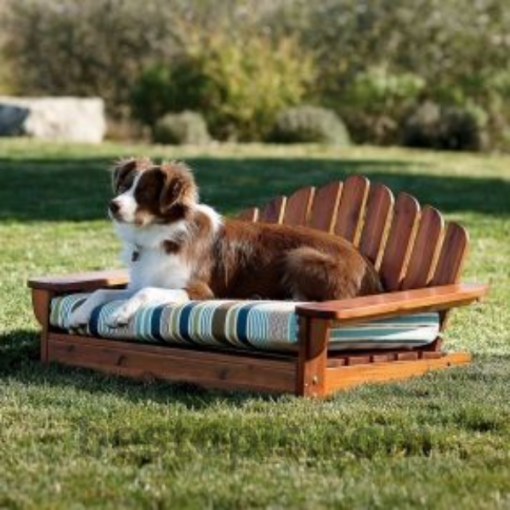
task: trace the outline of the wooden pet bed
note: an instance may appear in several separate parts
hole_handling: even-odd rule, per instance
[[[89,292],[99,288],[124,286],[127,282],[127,272],[117,270],[30,279],[35,315],[41,326],[41,360],[88,368],[130,377],[182,381],[215,388],[262,391],[322,397],[346,388],[363,383],[405,379],[432,370],[469,363],[471,358],[466,352],[446,353],[442,351],[440,337],[426,347],[392,351],[328,352],[328,336],[331,328],[363,321],[434,311],[440,312],[442,330],[446,326],[449,310],[479,300],[488,290],[487,285],[458,283],[468,247],[468,235],[464,228],[453,222],[446,225],[440,213],[429,205],[421,208],[416,198],[401,192],[395,200],[390,190],[382,184],[371,184],[362,176],[351,176],[343,182],[335,182],[317,189],[310,187],[301,189],[289,197],[279,196],[260,209],[254,208],[245,211],[239,216],[245,220],[304,226],[334,233],[352,242],[377,268],[388,292],[382,295],[302,305],[296,309],[299,319],[299,352],[286,354],[232,351],[220,352],[213,350],[116,341],[73,335],[49,325],[51,298],[74,292]]]

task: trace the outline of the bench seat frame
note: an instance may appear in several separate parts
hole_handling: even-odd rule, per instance
[[[439,339],[429,346],[410,350],[345,352],[341,353],[328,352],[327,345],[330,327],[374,319],[431,311],[443,311],[455,306],[466,305],[482,297],[488,288],[483,285],[453,285],[391,293],[368,297],[298,306],[296,311],[299,317],[300,326],[299,351],[294,354],[285,354],[237,351],[217,351],[145,344],[72,335],[49,324],[51,298],[72,292],[89,292],[99,288],[121,288],[127,283],[127,274],[123,271],[106,271],[57,277],[35,278],[29,281],[36,316],[42,327],[41,338],[41,360],[92,369],[113,374],[148,380],[157,379],[191,383],[212,388],[279,393],[290,393],[303,396],[324,397],[337,391],[363,383],[405,379],[437,369],[468,363],[472,357],[467,353],[441,353]]]
[[[161,346],[72,335],[49,325],[51,298],[73,292],[90,292],[100,288],[123,288],[128,282],[127,272],[120,270],[85,273],[62,276],[34,278],[29,281],[35,314],[41,326],[41,360],[88,368],[136,378],[159,378],[224,389],[262,391],[321,397],[363,383],[405,379],[437,369],[469,363],[471,356],[467,353],[443,353],[441,337],[424,347],[389,352],[380,350],[333,353],[327,350],[330,328],[365,321],[433,311],[440,312],[441,332],[445,329],[450,309],[477,301],[487,293],[489,287],[478,284],[460,284],[460,276],[470,240],[466,230],[455,222],[446,223],[439,211],[429,206],[421,207],[417,200],[407,193],[400,193],[396,198],[386,186],[378,183],[372,184],[364,176],[352,175],[345,180],[329,183],[319,188],[305,187],[290,195],[277,197],[261,208],[246,209],[238,217],[244,221],[275,223],[317,229],[342,237],[352,243],[377,269],[387,292],[381,295],[301,305],[296,307],[299,323],[299,348],[296,354],[206,350],[176,346]]]

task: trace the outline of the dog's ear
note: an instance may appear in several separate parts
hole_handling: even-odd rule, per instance
[[[160,168],[164,178],[164,183],[160,197],[160,209],[163,214],[168,213],[172,208],[177,207],[184,209],[191,207],[198,201],[198,190],[192,173],[188,166],[180,162],[174,162],[170,163],[163,163]]]
[[[135,172],[144,170],[150,167],[152,164],[151,160],[147,158],[133,158],[123,158],[119,159],[113,164],[112,175],[112,186],[114,193],[118,193],[119,191],[129,187],[131,184],[135,174]]]

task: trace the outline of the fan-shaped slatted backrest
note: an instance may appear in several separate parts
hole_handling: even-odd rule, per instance
[[[387,187],[377,183],[371,185],[364,176],[351,176],[343,182],[334,182],[317,189],[310,187],[300,189],[289,197],[281,196],[274,199],[260,209],[253,208],[243,211],[238,218],[244,220],[309,227],[338,235],[353,243],[378,269],[385,287],[389,291],[420,288],[432,285],[444,285],[458,282],[467,250],[469,241],[466,229],[455,223],[449,223],[446,227],[440,212],[427,205],[422,210],[415,197],[401,192],[396,199]]]

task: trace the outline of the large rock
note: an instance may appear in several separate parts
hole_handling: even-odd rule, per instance
[[[106,130],[106,124],[104,102],[99,98],[78,98],[70,97],[48,98],[30,98],[4,97],[0,96],[0,136],[26,136],[39,139],[80,142],[98,143],[103,140]]]

